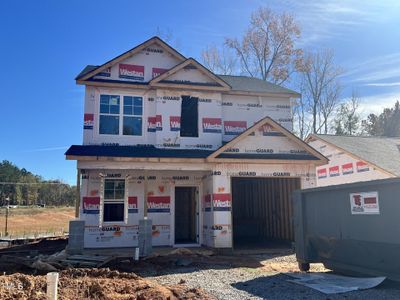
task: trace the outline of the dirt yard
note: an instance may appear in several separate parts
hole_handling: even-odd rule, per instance
[[[170,249],[156,249],[152,256],[136,261],[122,258],[114,260],[101,268],[86,269],[57,267],[60,274],[59,299],[191,299],[219,299],[223,300],[262,299],[274,300],[283,299],[347,300],[378,299],[400,299],[400,284],[387,280],[377,288],[328,296],[309,288],[288,282],[287,272],[298,272],[296,258],[291,249],[286,248],[264,249],[259,252],[235,252],[228,255],[222,255],[208,249]],[[0,276],[0,299],[45,299],[45,271],[39,270],[23,262],[33,254],[42,257],[61,251],[66,245],[67,239],[47,239],[37,243],[0,250],[0,270],[6,274]],[[330,272],[321,264],[312,264],[310,272]]]
[[[75,211],[73,207],[48,207],[44,208],[34,207],[19,207],[9,209],[8,228],[9,235],[16,237],[44,234],[51,234],[56,233],[57,235],[68,231],[69,220],[73,219]],[[5,208],[0,208],[0,235],[4,235],[5,223]]]
[[[154,281],[144,279],[132,273],[122,273],[105,268],[103,269],[72,269],[59,272],[59,299],[71,300],[80,299],[128,300],[139,299],[143,300],[174,299],[216,299],[202,290],[197,288],[189,288],[182,284],[164,286]],[[34,276],[17,273],[9,276],[0,276],[0,298],[10,300],[16,299],[25,300],[46,300],[46,276]]]

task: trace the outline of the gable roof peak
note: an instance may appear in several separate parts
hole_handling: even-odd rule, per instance
[[[154,35],[153,37],[140,44],[135,47],[112,59],[92,70],[83,74],[79,74],[76,80],[86,80],[93,76],[110,67],[116,64],[137,53],[154,43],[156,43],[163,48],[169,53],[181,61],[185,61],[186,57],[184,56],[175,49],[168,44],[159,37]]]
[[[221,89],[226,90],[230,90],[231,86],[221,78],[204,66],[195,59],[191,57],[190,57],[180,63],[166,72],[161,74],[158,76],[152,79],[149,83],[151,85],[156,85],[162,83],[162,81],[167,79],[170,76],[177,73],[181,70],[186,68],[187,66],[191,65],[200,72],[204,75],[216,82],[219,86],[218,88]]]
[[[265,117],[261,119],[246,130],[218,149],[210,155],[207,159],[210,160],[216,159],[218,155],[222,153],[227,149],[231,147],[262,127],[267,124],[268,124],[281,133],[290,140],[304,149],[312,155],[316,157],[320,163],[327,163],[328,159],[318,151],[302,140],[296,136],[291,132],[275,121],[269,116],[265,116]]]

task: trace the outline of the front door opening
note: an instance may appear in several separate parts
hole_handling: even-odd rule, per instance
[[[197,189],[196,187],[175,187],[175,244],[190,244],[197,243],[197,207],[196,203]]]

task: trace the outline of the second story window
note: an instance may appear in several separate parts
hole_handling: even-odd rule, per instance
[[[143,98],[135,96],[105,95],[100,95],[100,104],[99,127],[99,134],[110,135],[140,136],[142,135],[143,111]]]
[[[123,135],[142,135],[142,122],[143,106],[143,102],[142,97],[124,96],[123,98],[124,102],[123,111]]]
[[[116,95],[100,95],[100,104],[99,133],[102,134],[119,135],[119,119],[120,109],[120,96]]]

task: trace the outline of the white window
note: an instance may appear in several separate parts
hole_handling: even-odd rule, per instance
[[[119,135],[119,123],[120,117],[119,119],[120,111],[120,96],[116,95],[100,95],[100,108],[99,129],[99,133],[102,134]]]
[[[134,136],[142,136],[143,118],[143,97],[135,96],[105,95],[100,95],[100,105],[99,128],[99,134]],[[124,100],[121,106],[121,98]]]
[[[124,96],[123,99],[124,103],[123,104],[123,135],[142,135],[142,123],[143,105],[143,101],[142,97]]]
[[[125,204],[124,198],[125,200],[125,180],[115,179],[105,179],[104,184],[104,195],[103,218],[103,222],[123,222],[124,220]]]

